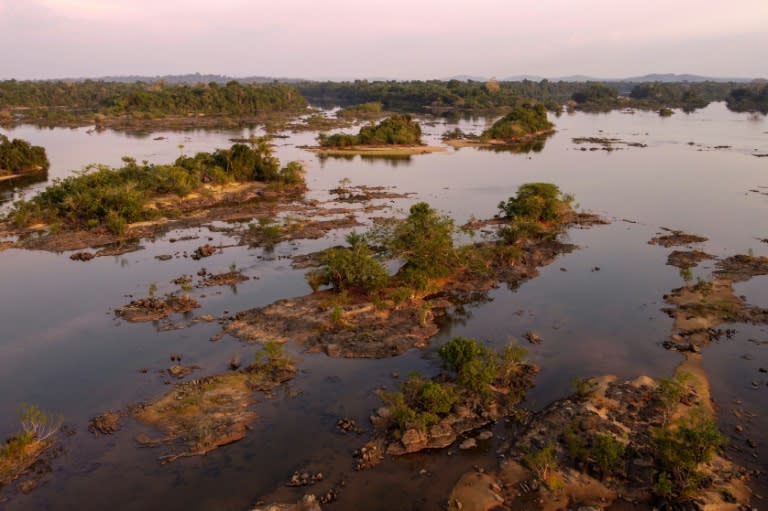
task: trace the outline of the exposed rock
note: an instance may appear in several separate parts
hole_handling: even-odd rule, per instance
[[[471,449],[477,447],[477,442],[475,438],[468,438],[459,444],[459,449],[466,450]]]
[[[232,271],[206,277],[202,282],[202,286],[209,286],[236,285],[250,279],[250,277],[244,275],[239,271]]]
[[[203,258],[212,256],[216,252],[217,248],[209,244],[204,244],[196,249],[192,255],[192,259],[197,260]]]
[[[116,412],[107,412],[91,419],[87,430],[94,434],[102,434],[109,435],[120,430],[120,414]]]
[[[653,244],[660,245],[667,248],[675,246],[688,245],[694,243],[702,243],[708,241],[708,238],[697,235],[689,234],[679,230],[672,230],[666,229],[672,234],[658,236],[653,238],[649,241],[649,244]]]
[[[740,254],[723,259],[717,263],[717,270],[714,272],[717,277],[737,282],[747,281],[753,277],[763,275],[768,275],[768,257],[762,256],[753,256]]]
[[[132,322],[138,322],[153,321],[162,319],[175,313],[184,313],[189,312],[201,306],[197,301],[187,296],[166,295],[164,298],[150,297],[132,301],[127,305],[116,310],[117,315],[126,320]]]
[[[70,254],[70,259],[76,261],[88,261],[92,260],[95,256],[93,253],[89,252],[77,252],[71,255]]]
[[[683,269],[691,268],[697,266],[702,260],[715,259],[715,257],[700,250],[684,251],[678,251],[676,250],[669,254],[667,264],[673,266]]]
[[[314,495],[305,495],[300,501],[294,504],[273,504],[257,507],[251,511],[323,511],[318,500]]]

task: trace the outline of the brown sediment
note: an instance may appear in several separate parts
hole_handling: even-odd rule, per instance
[[[162,298],[148,297],[132,301],[128,304],[116,310],[116,314],[127,321],[132,322],[142,322],[159,320],[176,313],[184,313],[189,312],[201,306],[196,300],[186,296],[167,295]]]
[[[94,434],[99,434],[110,435],[120,430],[120,421],[122,414],[119,412],[109,411],[95,417],[89,422],[88,430]]]
[[[653,238],[648,242],[650,244],[659,245],[667,248],[675,246],[680,246],[695,243],[702,243],[708,241],[708,238],[697,235],[689,234],[679,230],[672,230],[664,228],[663,229],[671,233],[667,235],[660,235]]]
[[[715,259],[717,258],[700,250],[684,251],[680,251],[676,250],[668,255],[667,265],[674,266],[683,269],[691,268],[697,266],[701,261]]]
[[[724,335],[729,336],[731,331],[722,331],[717,328],[724,323],[737,323],[768,324],[768,310],[748,304],[740,297],[736,296],[733,287],[733,280],[719,278],[709,282],[701,282],[697,284],[676,289],[664,297],[665,301],[675,307],[661,309],[674,319],[672,337],[664,343],[665,347],[681,351],[699,351],[701,347]]]
[[[714,274],[720,278],[728,279],[734,282],[739,282],[746,281],[756,276],[768,275],[768,257],[760,256],[755,256],[739,254],[721,260],[716,264],[717,268]]]
[[[323,511],[318,500],[314,495],[308,494],[303,497],[302,499],[295,503],[291,504],[271,504],[264,506],[255,507],[252,511]]]
[[[250,279],[250,277],[244,275],[238,271],[232,271],[214,275],[209,275],[205,277],[201,284],[208,287],[213,286],[236,285]]]
[[[182,457],[201,455],[222,446],[236,442],[245,437],[256,415],[250,408],[255,402],[254,391],[268,392],[294,377],[296,373],[295,361],[280,357],[261,363],[255,363],[240,371],[205,378],[177,385],[167,394],[152,404],[135,407],[130,414],[140,421],[154,426],[162,432],[163,436],[154,439],[147,437],[136,438],[140,444],[150,447],[174,443],[181,440],[184,444],[179,451],[160,458],[162,462],[170,462]]]
[[[417,194],[410,192],[402,193],[390,191],[390,188],[382,186],[368,186],[364,185],[354,186],[346,186],[341,185],[328,191],[337,197],[330,202],[344,202],[348,203],[363,202],[379,199],[400,199],[412,197]]]
[[[644,148],[648,145],[640,142],[631,142],[616,138],[602,137],[576,137],[571,139],[574,144],[591,144],[599,146],[603,150],[611,151],[619,149],[615,146],[620,146]],[[586,148],[582,148],[582,150],[587,150]],[[596,147],[591,150],[597,149]]]
[[[403,156],[425,154],[447,151],[446,147],[437,146],[415,145],[358,145],[339,148],[333,147],[311,146],[303,146],[301,148],[311,152],[323,155],[336,156],[352,156],[356,155],[371,156]]]

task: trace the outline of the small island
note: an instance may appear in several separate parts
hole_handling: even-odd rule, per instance
[[[372,123],[362,127],[357,134],[341,133],[330,135],[322,133],[318,136],[319,147],[304,147],[310,151],[325,155],[364,155],[387,156],[401,156],[437,152],[446,150],[444,148],[428,146],[421,141],[421,126],[408,115],[392,115],[376,124]]]
[[[0,133],[0,181],[12,179],[26,175],[47,171],[49,167],[49,161],[45,149],[40,146],[34,146],[22,139],[15,139],[11,140]]]
[[[270,199],[288,198],[303,193],[305,186],[303,166],[297,162],[289,162],[284,168],[273,154],[267,139],[254,139],[251,145],[235,144],[227,149],[218,149],[211,153],[201,152],[193,156],[182,155],[173,163],[160,165],[136,162],[133,158],[123,157],[123,167],[113,168],[102,165],[93,165],[74,175],[56,182],[35,197],[17,202],[0,221],[0,234],[12,236],[36,232],[39,236],[20,239],[16,247],[49,250],[70,250],[99,246],[135,237],[151,237],[170,229],[221,219],[231,214],[242,215],[244,203],[257,205]],[[224,205],[240,204],[241,208],[233,213]]]
[[[515,146],[529,143],[533,141],[542,139],[554,132],[554,124],[548,120],[546,107],[542,104],[525,103],[518,106],[497,121],[479,136],[464,133],[458,129],[447,133],[444,140],[447,145],[457,148],[464,147]]]

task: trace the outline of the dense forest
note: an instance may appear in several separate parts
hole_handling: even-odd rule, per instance
[[[559,111],[562,105],[573,101],[575,108],[592,109],[606,109],[630,107],[656,109],[663,107],[700,108],[712,101],[724,101],[735,87],[743,87],[743,84],[713,82],[643,83],[621,82],[555,82],[547,80],[536,81],[499,82],[492,79],[486,82],[453,80],[447,81],[371,81],[359,80],[352,82],[303,82],[295,85],[311,104],[347,106],[370,102],[381,102],[385,110],[407,112],[437,112],[455,110],[471,111],[494,110],[519,106],[523,102],[533,99],[543,104],[550,110]]]
[[[24,118],[62,120],[86,116],[91,120],[96,116],[121,116],[126,115],[149,118],[173,115],[186,116],[192,114],[224,115],[250,117],[277,112],[299,113],[306,108],[307,102],[297,90],[287,85],[277,84],[262,85],[254,84],[242,84],[232,81],[223,86],[215,83],[194,85],[170,85],[160,82],[150,84],[139,82],[133,84],[91,81],[75,82],[47,81],[25,82],[10,80],[0,82],[0,111],[9,111],[13,109],[25,109],[16,112]]]
[[[768,114],[768,83],[756,84],[751,87],[743,87],[734,89],[726,99],[729,109],[739,112],[747,111]]]
[[[361,128],[358,134],[349,134],[341,133],[330,135],[322,134],[317,138],[322,147],[345,147],[363,145],[412,145],[421,144],[421,126],[408,115],[394,115],[376,124],[372,123]]]
[[[11,140],[0,133],[0,177],[5,176],[45,170],[49,169],[49,163],[45,149],[39,146],[34,146],[22,139],[15,139]]]
[[[416,114],[503,111],[534,100],[554,112],[561,112],[563,105],[585,111],[605,111],[618,108],[639,108],[643,109],[680,108],[690,112],[713,101],[725,101],[734,110],[765,111],[765,85],[708,81],[698,82],[583,82],[525,80],[512,82],[459,80],[316,82],[253,84],[231,81],[226,83],[170,84],[163,81],[130,83],[99,81],[0,81],[0,123],[29,122],[50,125],[85,125],[94,123],[112,126],[119,120],[147,121],[168,118],[187,118],[192,126],[197,118],[259,119],[274,115],[303,113],[308,104],[346,107],[339,115],[343,118],[376,118],[384,111]]]

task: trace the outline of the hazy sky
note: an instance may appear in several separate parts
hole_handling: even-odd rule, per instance
[[[618,0],[438,0],[0,0],[0,77],[17,79],[138,74],[149,75],[199,72],[246,76],[250,75],[321,78],[359,77],[440,78],[461,74],[502,77],[521,74],[548,76],[583,74],[601,77],[621,77],[656,72],[691,73],[718,76],[768,77],[768,0],[679,0],[622,2]]]

